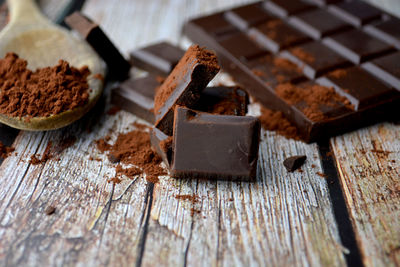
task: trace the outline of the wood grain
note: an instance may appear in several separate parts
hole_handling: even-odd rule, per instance
[[[390,123],[385,123],[354,132],[332,139],[331,143],[338,168],[345,197],[355,230],[358,243],[366,266],[400,266],[400,226],[399,222],[400,214],[400,126]]]

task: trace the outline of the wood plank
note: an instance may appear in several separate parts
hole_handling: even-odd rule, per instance
[[[366,266],[400,266],[400,226],[399,222],[400,214],[400,126],[390,123],[385,123],[370,127],[338,137],[332,139],[331,144],[339,171],[341,182],[356,235],[357,240],[362,254],[363,261]]]

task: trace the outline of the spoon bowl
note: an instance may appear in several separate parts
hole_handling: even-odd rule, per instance
[[[105,65],[96,53],[84,40],[80,39],[72,34],[67,30],[59,26],[54,24],[42,15],[33,0],[8,0],[8,4],[10,11],[10,21],[7,25],[0,33],[0,57],[4,57],[9,52],[13,52],[19,55],[19,57],[28,61],[28,68],[34,71],[36,69],[56,65],[60,59],[68,61],[70,65],[79,68],[86,65],[92,73],[88,76],[89,92],[89,98],[88,103],[83,106],[54,115],[46,117],[33,117],[28,120],[23,117],[14,117],[4,114],[0,114],[0,122],[19,129],[36,131],[43,130],[50,130],[63,127],[75,121],[80,118],[92,108],[101,95],[103,86],[103,81],[97,78],[99,74],[104,76],[105,72]]]

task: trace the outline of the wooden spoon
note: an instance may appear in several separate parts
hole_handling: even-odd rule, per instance
[[[48,130],[60,128],[69,124],[80,118],[92,108],[101,95],[103,83],[100,79],[94,77],[95,74],[99,74],[104,75],[105,69],[105,65],[99,57],[85,41],[77,38],[64,28],[54,24],[42,15],[33,0],[8,0],[8,5],[10,12],[10,21],[7,25],[0,33],[0,57],[4,57],[7,52],[13,52],[17,54],[22,58],[28,60],[28,68],[33,69],[56,65],[60,59],[66,60],[73,66],[79,68],[85,65],[89,67],[91,74],[88,78],[88,83],[91,90],[88,103],[84,106],[79,107],[54,115],[47,117],[33,117],[29,121],[23,118],[9,116],[4,114],[0,114],[0,122],[15,128],[26,130]]]

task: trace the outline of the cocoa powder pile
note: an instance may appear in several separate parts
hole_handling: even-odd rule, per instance
[[[8,157],[15,149],[11,147],[5,146],[0,140],[0,157],[4,159]]]
[[[115,162],[119,162],[128,165],[133,165],[135,167],[123,168],[120,164],[116,166],[116,176],[110,180],[115,183],[119,183],[123,174],[131,178],[136,175],[143,173],[146,174],[146,180],[153,183],[158,183],[158,176],[165,175],[168,173],[160,166],[162,160],[152,148],[151,146],[149,133],[141,130],[134,130],[127,133],[120,133],[117,138],[116,142],[112,145],[108,143],[109,138],[107,137],[96,141],[97,147],[102,153],[108,152],[109,157],[115,159]]]
[[[72,67],[65,60],[60,60],[56,66],[52,67],[40,68],[33,72],[27,68],[27,61],[19,58],[15,53],[8,53],[4,59],[0,59],[0,113],[15,117],[24,117],[28,118],[35,117],[46,117],[64,112],[86,104],[89,98],[87,76],[91,73],[86,66],[79,69]]]
[[[299,140],[301,139],[297,129],[284,115],[281,111],[274,111],[261,106],[261,114],[259,117],[262,127],[266,130],[273,131],[280,135],[281,135],[289,139]]]

